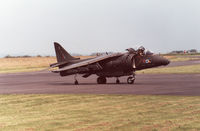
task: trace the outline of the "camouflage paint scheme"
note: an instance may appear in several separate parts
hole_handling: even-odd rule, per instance
[[[60,68],[52,71],[54,73],[60,73],[61,76],[66,76],[75,74],[82,74],[84,78],[86,78],[93,74],[95,74],[98,76],[97,81],[98,84],[105,84],[106,82],[106,77],[115,77],[117,78],[116,83],[120,83],[118,77],[125,76],[129,76],[127,80],[128,85],[129,84],[133,84],[135,79],[135,71],[149,68],[168,65],[170,61],[163,57],[158,55],[156,55],[148,51],[147,50],[146,52],[144,47],[140,47],[139,49],[135,50],[132,48],[127,49],[127,52],[123,53],[104,54],[104,55],[97,56],[94,58],[85,59],[81,60],[82,59],[72,57],[61,45],[55,42],[54,45],[57,59],[57,63],[51,64],[50,67],[53,68],[57,67]],[[75,77],[75,84],[78,84],[78,82]]]

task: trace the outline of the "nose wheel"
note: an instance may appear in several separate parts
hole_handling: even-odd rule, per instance
[[[107,80],[106,81],[106,77],[101,76],[97,78],[97,83],[100,84],[106,84]]]
[[[135,78],[133,77],[128,77],[127,80],[128,85],[129,84],[133,84],[135,80]]]
[[[133,76],[128,77],[127,79],[127,83],[130,84],[134,84],[135,78],[135,74],[134,72]]]

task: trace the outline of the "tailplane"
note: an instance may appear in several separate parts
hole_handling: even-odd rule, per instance
[[[55,42],[54,43],[55,50],[56,54],[57,60],[58,63],[63,62],[67,62],[71,60],[76,60],[80,58],[78,58],[72,57],[59,43]]]

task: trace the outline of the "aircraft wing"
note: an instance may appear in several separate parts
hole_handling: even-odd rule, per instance
[[[99,56],[91,59],[79,62],[68,66],[66,66],[62,68],[55,70],[51,71],[55,73],[56,73],[72,69],[76,68],[81,67],[95,63],[105,60],[105,59],[117,57],[123,55],[122,53],[116,53],[114,54],[108,54]]]

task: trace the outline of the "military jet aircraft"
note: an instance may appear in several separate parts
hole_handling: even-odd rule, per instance
[[[170,61],[163,57],[152,53],[149,51],[145,51],[145,47],[141,47],[136,50],[132,48],[126,49],[127,52],[123,53],[114,53],[108,54],[108,53],[92,58],[84,59],[76,58],[72,56],[59,44],[55,42],[54,45],[57,59],[57,63],[51,64],[50,67],[53,68],[58,67],[58,69],[55,69],[51,71],[54,73],[59,73],[61,77],[62,76],[66,76],[75,74],[74,80],[75,78],[75,80],[74,84],[78,84],[76,77],[77,74],[82,74],[82,77],[86,78],[93,74],[95,74],[98,76],[97,81],[98,84],[106,84],[107,80],[105,79],[108,77],[116,77],[116,83],[120,84],[119,77],[124,76],[130,76],[126,79],[128,84],[133,84],[135,80],[135,71],[149,68],[168,65]]]

